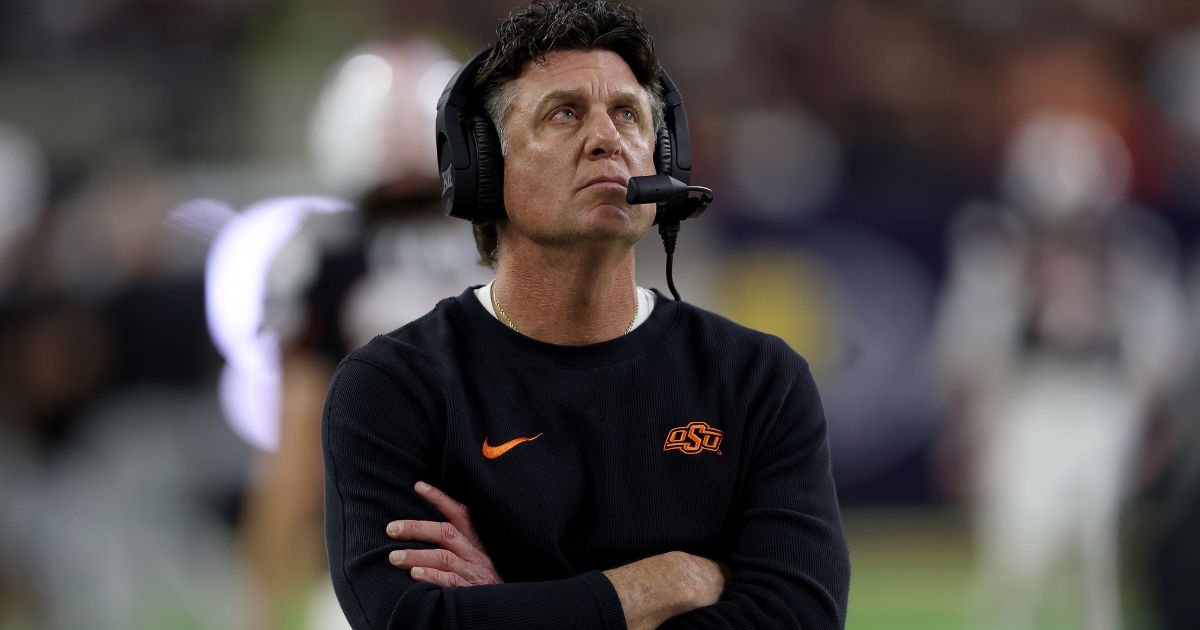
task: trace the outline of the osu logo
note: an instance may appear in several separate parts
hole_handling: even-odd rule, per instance
[[[719,448],[724,434],[721,430],[710,427],[706,422],[698,421],[689,423],[685,426],[671,429],[663,446],[663,451],[678,450],[686,454],[695,454],[705,451],[713,451],[721,455]]]

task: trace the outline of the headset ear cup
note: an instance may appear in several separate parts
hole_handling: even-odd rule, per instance
[[[477,168],[478,178],[476,213],[477,220],[493,220],[504,216],[503,201],[503,160],[501,146],[494,126],[486,116],[475,116],[472,121],[475,144],[475,152],[478,162]]]
[[[672,147],[669,129],[665,125],[658,128],[654,158],[657,174],[663,174],[670,175],[672,172]]]

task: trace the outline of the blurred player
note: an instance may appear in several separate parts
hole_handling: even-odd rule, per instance
[[[1144,422],[1169,388],[1181,362],[1181,307],[1172,234],[1157,219],[1126,206],[1129,158],[1118,134],[1100,122],[1064,113],[1042,112],[1020,127],[1010,147],[1005,182],[1011,207],[972,207],[957,219],[952,235],[952,275],[942,307],[938,349],[942,376],[967,443],[980,558],[981,594],[986,601],[985,627],[1035,628],[1050,573],[1066,560],[1075,568],[1086,602],[1083,628],[1106,630],[1120,627],[1118,576],[1118,518]]]
[[[280,407],[275,452],[264,452],[248,499],[245,526],[246,553],[259,589],[258,626],[272,628],[346,628],[346,622],[332,595],[322,547],[322,466],[320,446],[321,407],[333,370],[342,356],[377,334],[391,330],[426,312],[429,304],[458,291],[464,283],[484,283],[491,274],[475,264],[475,251],[461,224],[445,219],[438,204],[440,190],[432,131],[437,97],[458,65],[442,48],[426,40],[365,46],[340,63],[325,88],[314,113],[310,137],[320,183],[340,196],[357,202],[357,211],[313,213],[276,257],[268,277],[264,323],[280,340]]]

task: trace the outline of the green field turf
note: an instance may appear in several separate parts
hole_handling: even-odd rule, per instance
[[[847,630],[970,630],[981,626],[970,602],[973,580],[973,549],[966,517],[961,511],[950,509],[847,509],[844,514],[853,567]],[[1126,546],[1122,592],[1125,630],[1154,630],[1145,607],[1142,580],[1140,576],[1139,530],[1146,528],[1135,526],[1122,545]],[[1052,578],[1046,590],[1046,604],[1037,626],[1039,630],[1083,630],[1077,608],[1081,600],[1076,586],[1063,577]]]

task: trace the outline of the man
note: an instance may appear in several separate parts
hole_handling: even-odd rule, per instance
[[[355,628],[839,628],[844,625],[849,566],[830,470],[823,415],[808,365],[781,341],[635,285],[633,247],[654,221],[654,207],[625,202],[628,178],[652,174],[660,93],[652,44],[637,15],[622,5],[593,0],[533,4],[510,15],[475,80],[503,147],[503,217],[494,223],[494,256],[488,229],[477,229],[481,251],[496,263],[495,281],[439,303],[430,314],[392,333],[378,337],[342,362],[328,393],[323,430],[326,466],[326,531],[332,577],[343,608]]]

